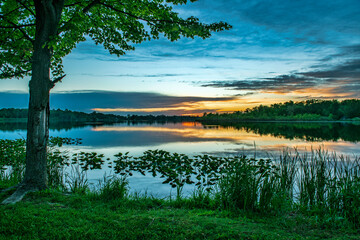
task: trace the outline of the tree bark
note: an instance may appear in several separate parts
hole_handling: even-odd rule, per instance
[[[54,83],[50,79],[50,73],[52,50],[48,44],[52,37],[57,35],[57,31],[64,3],[64,0],[34,0],[36,15],[36,30],[34,44],[34,50],[32,60],[32,75],[29,84],[30,98],[29,102],[27,130],[26,157],[26,166],[25,175],[22,183],[17,188],[14,194],[2,202],[5,204],[19,202],[27,192],[41,190],[47,188],[47,173],[46,169],[47,161],[47,144],[49,133],[49,100],[50,90],[54,87]]]

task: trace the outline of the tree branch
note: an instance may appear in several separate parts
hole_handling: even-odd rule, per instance
[[[5,17],[16,11],[20,10],[20,7],[16,8],[4,14],[0,15],[0,17],[4,18]]]
[[[82,10],[83,13],[85,13],[89,11],[92,7],[101,2],[99,1],[101,0],[95,0],[93,1]],[[74,15],[73,17],[71,17],[68,21],[64,23],[62,27],[59,28],[58,34],[62,33],[65,29],[66,31],[67,25],[74,19]],[[78,2],[76,3],[70,5],[73,6],[77,5],[82,2]],[[70,6],[69,4],[68,6]]]
[[[31,26],[35,26],[35,24],[24,24],[22,25],[8,26],[0,26],[0,30],[1,28],[4,29],[19,29],[25,27]]]
[[[25,5],[22,1],[16,0],[16,2],[23,6],[26,10],[27,10],[34,16],[35,16],[35,12],[33,11]]]
[[[81,1],[77,1],[79,2],[76,2],[72,4],[64,5],[64,7],[70,7],[75,6],[83,2]]]
[[[12,25],[13,25],[14,28],[18,30],[22,33],[24,37],[32,43],[35,41],[21,28],[19,28],[17,27],[19,26],[14,23],[6,19],[4,16],[0,15],[0,18],[4,19],[7,22]]]
[[[101,0],[95,0],[93,1],[87,6],[83,9],[83,13],[85,13],[89,11],[92,7],[101,2],[99,1]]]
[[[15,78],[20,76],[28,74],[28,73],[32,71],[30,70],[15,71],[12,73],[5,72],[1,70],[0,71],[0,79],[8,79],[12,78],[16,77]]]
[[[104,3],[99,3],[102,5],[112,10],[129,16],[137,19],[145,21],[151,25],[155,26],[155,24],[151,21],[155,21],[152,19],[146,19],[135,15],[131,13],[126,12],[115,8],[109,5]]]
[[[66,75],[66,74],[60,77],[55,78],[52,82],[51,80],[51,88],[55,87],[55,86],[57,83],[62,81],[62,80]]]

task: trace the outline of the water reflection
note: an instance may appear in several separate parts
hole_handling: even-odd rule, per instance
[[[124,122],[111,125],[90,125],[52,124],[50,128],[50,135],[63,137],[82,138],[84,142],[80,148],[111,154],[128,151],[138,153],[151,149],[163,149],[169,151],[190,154],[208,153],[217,155],[236,154],[242,153],[247,154],[252,153],[256,150],[258,155],[270,152],[278,152],[285,148],[311,149],[321,146],[331,151],[336,151],[340,153],[359,155],[360,125],[345,123],[264,123],[244,123],[233,125],[208,125],[195,122],[150,123],[138,122]],[[0,126],[0,138],[17,138],[26,136],[26,123],[11,124],[3,122]]]
[[[294,139],[300,139],[310,141],[336,141],[340,140],[354,142],[358,142],[360,139],[360,124],[348,123],[338,123],[340,122],[332,123],[310,122],[291,123],[287,122],[271,122],[273,123],[265,122],[251,122],[249,123],[245,123],[230,125],[223,125],[220,127],[247,131],[248,132],[253,132],[260,135],[260,136],[269,134],[276,137],[284,137],[291,140]]]
[[[301,151],[322,148],[342,154],[360,156],[360,126],[353,124],[327,123],[245,123],[233,125],[207,125],[195,122],[161,123],[126,122],[110,125],[71,125],[51,124],[50,129],[50,136],[82,138],[82,144],[77,146],[70,146],[62,147],[71,152],[82,151],[88,152],[93,151],[104,154],[111,158],[119,152],[129,152],[134,156],[138,156],[147,150],[161,149],[171,152],[183,153],[189,155],[206,154],[226,156],[244,154],[251,156],[256,153],[256,157],[266,157],[270,154],[277,156],[284,148],[297,149]],[[171,187],[162,183],[162,179],[136,174],[130,178],[130,188],[136,191],[143,191],[163,197],[169,195]],[[0,138],[9,139],[26,138],[26,123],[0,123]],[[105,167],[101,170],[89,171],[87,176],[90,183],[96,184],[103,177],[104,173],[111,174],[112,169]],[[188,186],[183,190],[191,192],[193,187]]]

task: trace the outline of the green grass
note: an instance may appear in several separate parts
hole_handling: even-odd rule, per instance
[[[331,228],[320,225],[313,218],[295,214],[280,217],[240,214],[236,214],[226,211],[186,207],[187,203],[181,204],[172,201],[147,198],[125,198],[104,202],[92,193],[86,194],[71,194],[67,195],[51,190],[29,194],[23,201],[14,205],[0,205],[0,239],[360,239],[360,233],[345,227],[341,228]],[[5,198],[4,194],[0,196],[1,200]]]
[[[22,202],[11,206],[0,206],[0,239],[97,239],[305,239],[360,239],[360,159],[356,157],[352,159],[329,153],[321,149],[302,154],[296,151],[285,150],[278,158],[268,159],[257,159],[244,156],[226,157],[217,157],[206,155],[190,157],[183,154],[171,153],[162,150],[146,151],[141,157],[131,157],[128,153],[115,155],[116,159],[109,163],[115,171],[115,176],[105,176],[96,190],[90,191],[86,173],[92,169],[100,169],[104,163],[103,154],[79,152],[70,156],[58,149],[66,139],[51,139],[48,157],[49,189],[42,192],[29,194]],[[24,168],[25,149],[23,140],[0,140],[0,189],[14,185],[21,180]],[[176,196],[168,199],[158,199],[148,195],[129,194],[127,179],[135,171],[142,173],[161,174],[165,184],[169,184],[178,190]],[[196,184],[195,192],[191,196],[184,198],[181,191],[184,184]],[[0,202],[5,199],[10,192],[0,194]],[[71,167],[71,171],[65,172],[63,167]]]

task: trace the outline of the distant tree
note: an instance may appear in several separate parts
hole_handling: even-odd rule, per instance
[[[85,41],[88,36],[97,44],[102,44],[110,53],[119,56],[130,50],[134,50],[134,45],[150,39],[158,39],[161,34],[171,41],[178,40],[181,36],[193,38],[197,36],[205,39],[211,36],[211,32],[229,29],[231,26],[223,22],[207,24],[201,23],[197,17],[182,18],[173,10],[172,5],[186,4],[188,0],[47,0],[1,0],[0,5],[0,78],[22,78],[26,76],[32,76],[29,83],[30,97],[28,113],[26,169],[23,181],[12,196],[5,200],[4,203],[12,203],[20,200],[28,191],[36,191],[47,187],[46,164],[46,152],[48,135],[49,101],[50,90],[65,77],[63,70],[62,59],[80,42]],[[197,0],[189,0],[194,3]]]
[[[218,115],[214,115],[210,113],[207,115],[202,117],[203,120],[228,120],[232,119],[245,120],[310,120],[308,121],[317,120],[346,120],[352,119],[357,120],[360,116],[360,99],[348,99],[341,102],[334,100],[330,101],[322,100],[310,100],[299,102],[295,102],[291,101],[283,103],[274,104],[267,106],[260,105],[251,109],[247,109],[240,114],[238,111],[231,113],[225,113]]]

